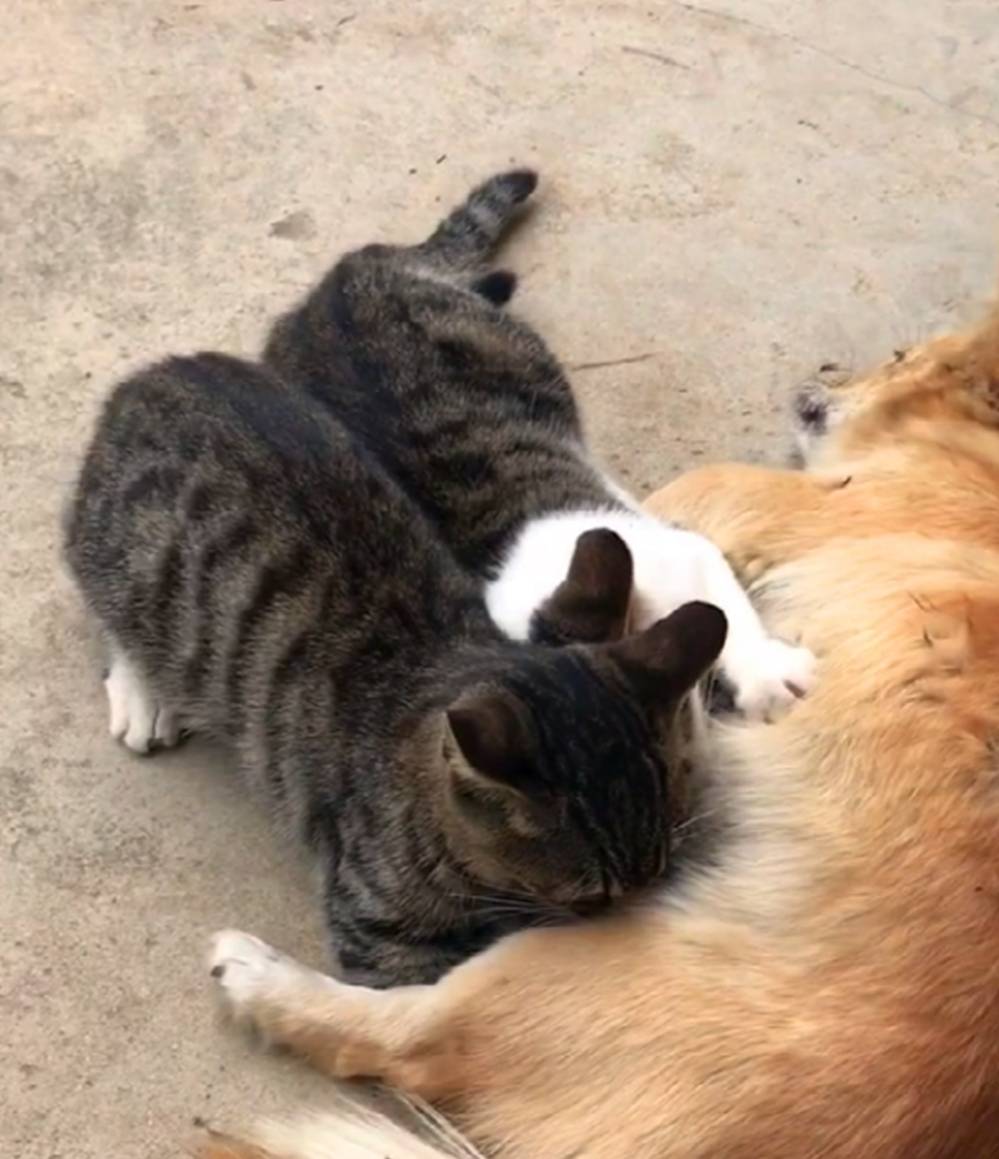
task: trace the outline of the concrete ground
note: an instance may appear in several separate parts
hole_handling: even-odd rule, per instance
[[[199,747],[140,761],[107,738],[103,694],[83,618],[58,561],[59,509],[98,404],[111,383],[144,359],[203,346],[253,352],[271,314],[291,301],[343,247],[379,238],[418,238],[473,181],[513,161],[539,166],[545,183],[537,215],[516,240],[511,263],[524,275],[520,305],[573,368],[597,448],[627,484],[643,492],[689,464],[724,457],[774,458],[784,454],[788,389],[823,363],[859,368],[939,325],[964,317],[989,293],[999,212],[999,21],[993,0],[797,0],[593,2],[589,0],[9,0],[0,11],[0,508],[2,748],[0,766],[0,1154],[11,1159],[167,1159],[202,1119],[219,1123],[321,1096],[324,1085],[290,1061],[258,1056],[215,1023],[201,960],[206,935],[221,925],[238,924],[319,962],[322,937],[304,866],[273,839],[221,755]]]

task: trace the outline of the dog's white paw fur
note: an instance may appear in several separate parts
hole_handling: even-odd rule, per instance
[[[217,985],[219,996],[233,1015],[237,1017],[250,1014],[254,1004],[261,996],[281,989],[282,985],[292,981],[301,968],[291,959],[260,939],[238,930],[224,930],[215,934],[212,939],[208,964],[210,973]]]
[[[136,753],[145,754],[155,748],[172,747],[178,744],[181,736],[180,722],[174,712],[157,702],[142,674],[123,653],[115,652],[104,684],[109,704],[109,729],[111,736]]]
[[[807,695],[814,686],[816,661],[812,652],[805,647],[792,645],[775,638],[768,638],[759,646],[741,657],[736,665],[725,665],[725,674],[734,687],[736,708],[748,719],[756,721],[772,721],[790,708],[796,700]]]

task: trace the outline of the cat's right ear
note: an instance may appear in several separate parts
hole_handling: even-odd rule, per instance
[[[644,631],[608,646],[606,652],[619,667],[640,698],[650,707],[674,701],[690,689],[707,671],[717,659],[724,645],[728,628],[726,617],[720,609],[709,603],[694,601],[682,606]]]
[[[532,779],[530,755],[533,748],[529,727],[518,708],[509,698],[498,692],[487,691],[463,696],[446,711],[447,725],[461,759],[456,769],[464,781],[476,783],[480,788],[514,789],[524,794],[530,790]]]
[[[516,289],[517,277],[512,271],[504,270],[494,270],[480,277],[472,283],[472,290],[483,297],[494,305],[501,306],[508,302]]]
[[[626,631],[633,581],[633,563],[630,549],[621,537],[608,528],[588,530],[578,537],[566,578],[533,615],[530,636],[535,642],[557,646],[572,643],[596,644],[620,639]]]

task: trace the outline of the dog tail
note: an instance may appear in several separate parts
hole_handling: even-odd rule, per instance
[[[417,1116],[419,1133],[398,1123],[387,1115],[344,1099],[333,1109],[305,1114],[287,1122],[263,1122],[245,1139],[213,1133],[197,1153],[197,1159],[483,1159],[482,1155],[437,1113],[421,1105],[405,1103],[405,1114]]]
[[[417,250],[435,265],[457,270],[466,270],[484,264],[498,244],[523,203],[534,191],[538,182],[537,172],[529,169],[515,169],[495,175],[476,187],[462,204],[452,211],[438,226],[432,235]]]

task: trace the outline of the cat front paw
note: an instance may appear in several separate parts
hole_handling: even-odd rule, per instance
[[[815,683],[816,658],[808,648],[792,645],[771,636],[738,660],[737,664],[724,663],[724,674],[733,688],[735,708],[747,719],[757,721],[773,721],[785,712],[798,700],[808,695]]]
[[[182,731],[178,715],[156,700],[144,679],[126,658],[115,658],[104,681],[109,710],[109,729],[111,736],[136,753],[147,754],[155,750],[177,746],[182,738]]]

